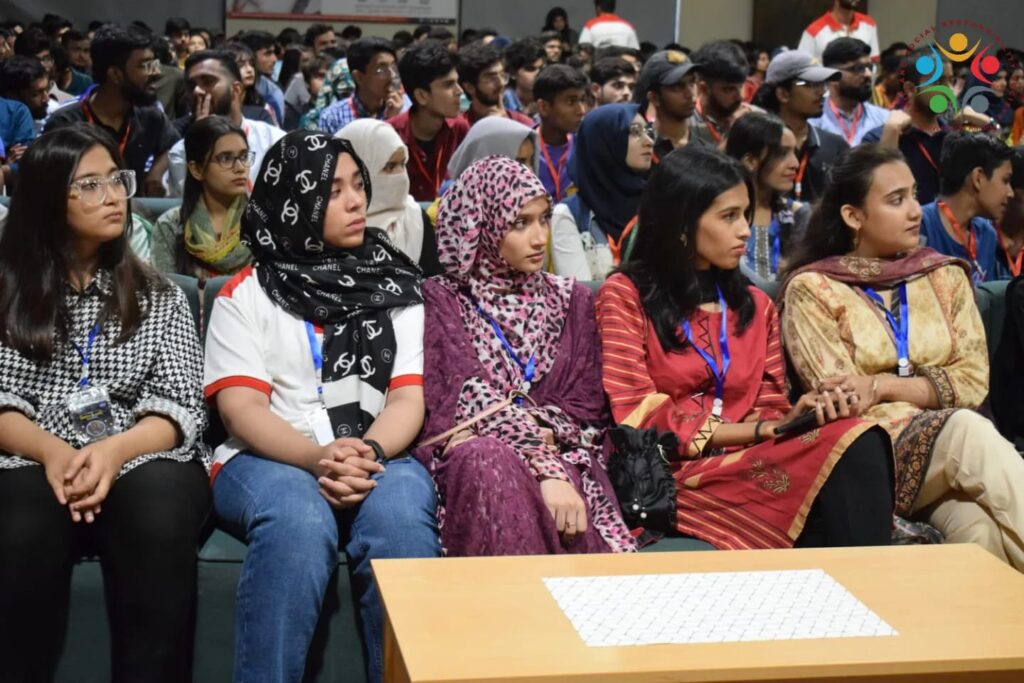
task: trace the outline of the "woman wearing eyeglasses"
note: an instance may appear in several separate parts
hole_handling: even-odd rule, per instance
[[[552,222],[552,260],[556,274],[586,281],[601,281],[628,256],[641,197],[652,162],[654,144],[637,104],[616,104],[599,107],[585,117],[576,136],[574,151],[569,161],[569,173],[578,189],[577,194],[555,206]]]
[[[113,680],[189,681],[196,592],[196,550],[210,505],[206,449],[198,439],[207,424],[200,381],[202,357],[194,323],[184,294],[138,260],[129,247],[129,199],[137,189],[134,172],[125,169],[115,141],[96,127],[79,123],[41,136],[21,159],[20,178],[0,242],[0,615],[0,656],[4,681],[52,681],[66,629],[73,562],[84,554],[101,557],[111,631]]]
[[[249,148],[245,132],[224,117],[210,116],[196,121],[190,126],[185,138],[185,151],[187,170],[181,206],[169,210],[158,219],[153,232],[151,261],[159,271],[195,276],[201,280],[223,275],[233,275],[251,262],[251,253],[240,241],[242,216],[244,212],[249,184],[249,170],[255,155]]]

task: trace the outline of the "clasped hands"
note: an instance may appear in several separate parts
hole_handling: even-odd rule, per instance
[[[60,504],[68,506],[72,521],[92,523],[102,509],[102,505],[123,466],[131,457],[120,448],[120,442],[115,435],[77,449],[62,441],[60,447],[45,460],[44,467],[47,480]]]
[[[340,438],[318,449],[317,457],[311,469],[319,484],[319,492],[333,508],[343,509],[355,506],[362,502],[376,486],[376,481],[372,479],[372,475],[385,472],[384,464],[378,462],[373,448],[356,438]]]

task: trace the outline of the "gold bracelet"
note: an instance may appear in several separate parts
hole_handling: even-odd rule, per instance
[[[878,395],[878,389],[879,379],[878,375],[874,375],[871,387],[873,403],[878,403],[879,396]]]

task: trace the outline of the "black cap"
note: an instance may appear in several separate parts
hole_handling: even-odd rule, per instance
[[[645,101],[647,93],[657,87],[676,84],[691,71],[700,70],[700,65],[690,60],[685,53],[675,50],[664,50],[653,54],[644,65],[639,76],[636,88],[636,99],[641,102]]]

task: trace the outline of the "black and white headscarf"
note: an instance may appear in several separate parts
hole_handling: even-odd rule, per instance
[[[348,154],[355,160],[364,181],[368,205],[372,189],[366,167],[346,140],[298,130],[285,136],[266,153],[242,221],[242,238],[253,254],[258,283],[274,303],[302,319],[324,327],[323,376],[324,395],[334,433],[338,437],[363,435],[382,408],[395,357],[396,339],[388,309],[422,303],[420,269],[377,228],[367,228],[362,246],[349,249],[334,248],[323,241],[323,226],[339,155]]]

